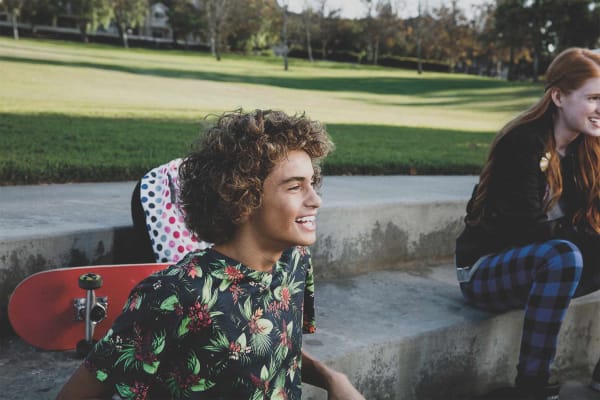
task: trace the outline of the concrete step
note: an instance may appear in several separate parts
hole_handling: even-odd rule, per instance
[[[344,371],[369,400],[397,399],[408,400],[466,399],[495,387],[510,384],[514,378],[523,313],[516,311],[497,315],[474,310],[464,303],[456,282],[452,264],[391,271],[377,271],[359,275],[317,280],[316,295],[317,317],[317,334],[304,336],[304,349],[338,370]],[[562,391],[561,400],[584,400],[599,399],[600,395],[585,388],[590,372],[600,353],[600,328],[597,316],[600,312],[600,294],[593,294],[575,300],[569,310],[561,333],[556,365],[557,376],[567,384]],[[21,399],[52,399],[79,363],[70,352],[49,352],[37,351],[12,337],[0,349],[0,388],[0,398]],[[303,399],[326,400],[326,394],[319,389],[306,385]]]
[[[428,176],[424,177],[404,176],[325,176],[323,188],[323,205],[320,211],[317,242],[312,248],[314,264],[321,267],[317,269],[317,278],[332,278],[391,268],[403,269],[412,265],[437,263],[452,258],[455,237],[461,229],[465,204],[476,178],[471,176]],[[132,223],[130,209],[131,194],[136,182],[101,183],[0,187],[0,300],[0,337],[8,335],[6,308],[9,295],[17,284],[28,275],[46,269],[73,266],[140,262],[140,245],[131,234]]]
[[[476,310],[466,305],[456,282],[454,268],[451,264],[403,271],[381,271],[318,283],[316,290],[317,314],[317,335],[305,337],[305,349],[347,374],[369,400],[388,399],[464,399],[497,387],[511,385],[514,379],[522,327],[523,311],[516,311],[500,314],[492,314]],[[559,339],[559,348],[555,364],[556,376],[563,382],[574,376],[583,376],[588,379],[600,353],[600,292],[574,300],[567,314]],[[306,399],[325,400],[324,394],[311,389],[306,392]],[[600,398],[599,393],[590,393],[591,398]]]
[[[326,177],[323,192],[324,204],[320,212],[317,244],[312,247],[317,283],[317,334],[305,337],[305,349],[332,366],[347,373],[368,399],[467,399],[472,394],[510,383],[514,376],[523,312],[517,311],[496,315],[474,310],[463,303],[451,263],[454,239],[462,227],[464,207],[476,177],[397,177]],[[56,267],[108,263],[136,262],[136,243],[131,240],[130,197],[134,181],[112,184],[82,184],[0,187],[0,336],[6,323],[5,310],[8,295],[19,281],[33,272]],[[71,358],[71,353],[38,351],[7,335],[0,343],[0,387],[13,389],[0,391],[0,398],[52,399],[79,362]],[[564,378],[579,377],[574,384],[565,386],[567,400],[600,398],[596,393],[588,393],[583,384],[600,353],[600,332],[596,316],[600,313],[600,298],[595,293],[575,301],[569,311],[561,334],[559,351],[555,365],[559,376]],[[324,392],[307,386],[304,399],[325,400]]]

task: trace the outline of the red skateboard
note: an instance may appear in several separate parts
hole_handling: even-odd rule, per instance
[[[152,273],[166,268],[170,264],[127,264],[121,265],[92,266],[54,269],[33,274],[24,280],[16,287],[9,300],[8,314],[12,327],[21,338],[32,345],[47,350],[65,350],[76,349],[80,356],[87,354],[94,341],[100,339],[112,325],[113,321],[120,313],[131,291],[137,283]]]

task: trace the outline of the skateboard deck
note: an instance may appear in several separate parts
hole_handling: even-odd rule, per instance
[[[166,268],[171,264],[125,264],[121,265],[111,265],[62,268],[44,271],[29,276],[16,287],[9,300],[8,309],[9,320],[17,335],[33,346],[46,350],[66,350],[75,349],[78,342],[86,336],[86,321],[77,320],[78,313],[74,304],[77,299],[86,299],[87,291],[79,287],[79,277],[85,274],[98,274],[102,279],[102,286],[94,291],[97,299],[106,300],[106,317],[95,325],[93,339],[98,340],[108,331],[114,320],[120,313],[131,291],[141,280],[155,272]]]

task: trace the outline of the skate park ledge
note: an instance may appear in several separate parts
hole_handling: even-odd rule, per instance
[[[317,242],[311,247],[316,280],[317,334],[304,336],[304,349],[346,374],[368,399],[459,399],[510,383],[514,377],[522,320],[522,311],[494,314],[478,311],[465,304],[458,288],[452,263],[455,238],[462,228],[465,205],[477,178],[472,176],[326,176],[323,188],[323,205],[319,211]],[[12,336],[5,308],[11,292],[22,279],[35,272],[60,267],[140,262],[141,246],[132,234],[130,203],[134,182],[0,187],[0,291],[0,339]],[[593,294],[575,300],[569,310],[561,334],[555,368],[557,376],[567,377],[575,371],[589,373],[600,353],[600,324],[594,316],[600,312],[600,296]],[[327,399],[324,391],[306,385],[303,399]],[[56,377],[47,393],[54,396],[69,375]]]

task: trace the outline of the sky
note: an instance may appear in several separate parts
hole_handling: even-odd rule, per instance
[[[332,9],[341,8],[341,17],[348,18],[360,18],[366,16],[366,8],[364,4],[361,0],[326,0],[327,9]],[[404,18],[418,15],[418,0],[391,0],[394,5],[399,8],[399,15]],[[472,6],[482,4],[491,0],[458,0],[458,7],[463,10],[468,18],[473,17]],[[287,0],[290,11],[298,12],[302,10],[306,1],[315,5],[319,1],[311,0]],[[451,3],[451,0],[420,0],[422,9],[429,6],[429,9],[436,8],[445,3],[449,7]],[[286,0],[279,0],[281,4]]]

